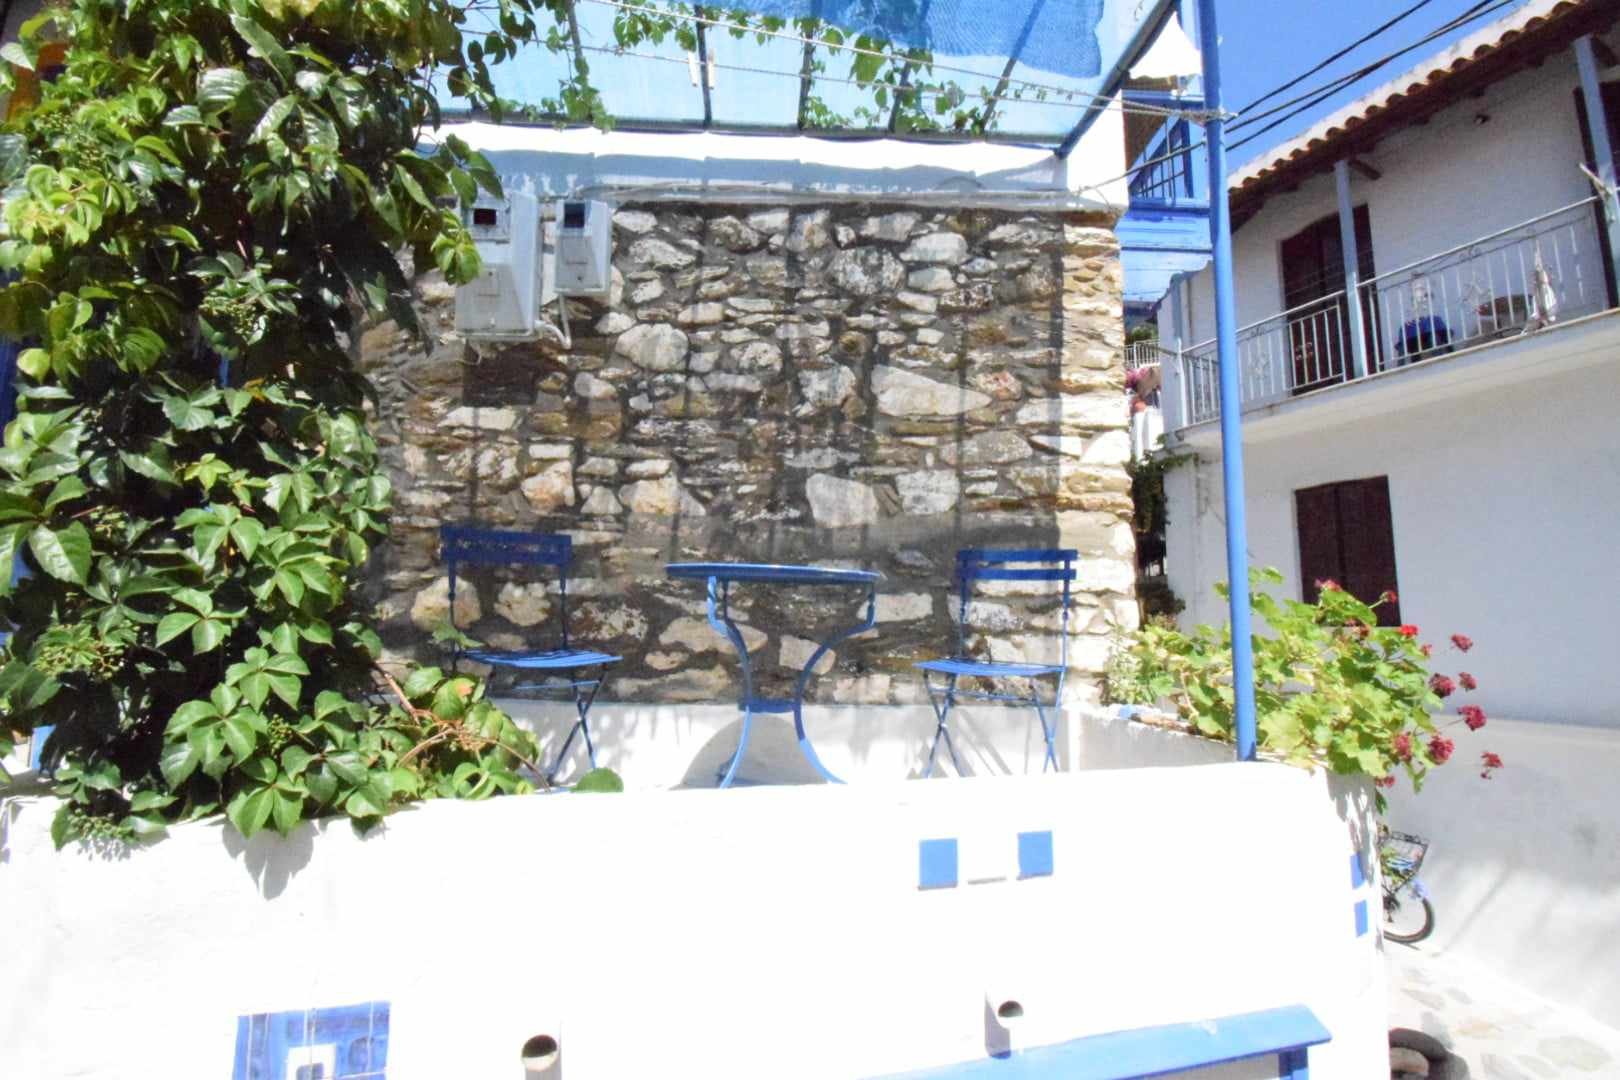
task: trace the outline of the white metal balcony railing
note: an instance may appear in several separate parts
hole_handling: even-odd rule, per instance
[[[1238,330],[1241,402],[1245,411],[1319,389],[1415,364],[1448,353],[1527,333],[1607,309],[1610,297],[1599,233],[1600,201],[1593,197],[1362,282],[1352,298],[1342,290]],[[1212,340],[1187,349],[1179,358],[1179,422],[1185,426],[1217,419],[1220,414],[1216,343]],[[1359,319],[1365,336],[1366,373],[1355,371],[1350,333]]]
[[[1128,343],[1125,352],[1125,370],[1129,371],[1174,360],[1174,354],[1162,348],[1157,340]]]

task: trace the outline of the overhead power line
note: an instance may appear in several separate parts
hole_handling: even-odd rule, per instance
[[[1326,84],[1257,114],[1249,114],[1246,109],[1227,130],[1235,131],[1281,112],[1292,110],[1266,126],[1229,145],[1228,150],[1243,146],[1343,89],[1401,57],[1465,25],[1505,8],[1515,6],[1520,0],[1482,0],[1408,46],[1392,52]],[[1205,147],[1207,143],[1201,140],[1132,166],[1126,173],[1098,183],[1099,187],[1136,176],[1145,170]],[[1299,83],[1299,78],[1278,87],[1250,103],[1248,110]],[[1420,4],[1365,37],[1364,42],[1424,5]]]
[[[1300,114],[1308,111],[1334,95],[1398,59],[1469,23],[1506,8],[1517,6],[1518,0],[1483,0],[1467,11],[1404,48],[1389,53],[1355,71],[1335,79],[1321,87],[1298,96],[1261,113],[1242,116],[1229,130],[1238,131],[1279,113],[1284,113],[1269,124],[1229,145],[1228,149],[1238,149]]]
[[[1363,45],[1375,39],[1435,0],[1418,0],[1418,2],[1355,41],[1334,53],[1307,71],[1263,94],[1237,111],[1240,115],[1246,113],[1275,96],[1289,90],[1322,71]]]

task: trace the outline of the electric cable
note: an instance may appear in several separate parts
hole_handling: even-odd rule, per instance
[[[1418,2],[1355,41],[1334,53],[1307,71],[1263,94],[1236,111],[1241,115],[1279,94],[1291,89],[1312,76],[1322,71],[1358,48],[1386,32],[1435,0],[1418,0]]]
[[[1516,6],[1521,0],[1484,0],[1463,15],[1443,25],[1412,44],[1382,57],[1321,87],[1257,114],[1243,116],[1227,129],[1234,132],[1242,130],[1279,113],[1284,113],[1270,124],[1229,145],[1229,150],[1238,148],[1322,103],[1329,98],[1399,58],[1428,44],[1468,23],[1505,8]]]

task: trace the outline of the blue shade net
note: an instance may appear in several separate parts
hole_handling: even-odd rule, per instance
[[[845,31],[885,39],[909,47],[926,48],[941,56],[1018,57],[1025,67],[1078,78],[1092,78],[1101,74],[1103,57],[1097,31],[1103,16],[1104,0],[729,0],[709,10],[728,9],[789,18],[816,17]]]

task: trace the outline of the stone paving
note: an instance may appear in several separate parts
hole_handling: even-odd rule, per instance
[[[1436,1038],[1467,1060],[1473,1080],[1550,1080],[1554,1078],[1620,1078],[1620,1031],[1525,991],[1492,972],[1449,954],[1429,954],[1422,947],[1385,943],[1390,975],[1390,1025],[1420,1030]]]

